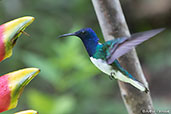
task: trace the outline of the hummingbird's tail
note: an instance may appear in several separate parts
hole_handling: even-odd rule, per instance
[[[147,93],[149,91],[147,87],[143,84],[137,80],[133,77],[132,76],[131,74],[127,74],[129,75],[127,76],[119,71],[117,71],[114,77],[119,80],[130,84],[135,87],[141,91],[143,91]]]
[[[117,66],[118,70],[117,72],[116,70],[114,77],[117,79],[130,84],[135,87],[141,91],[143,91],[147,93],[149,91],[147,87],[143,84],[137,80],[130,74],[122,67],[121,66],[118,61],[119,60],[115,60],[113,64]]]
[[[130,78],[129,82],[127,83],[129,83],[141,91],[143,91],[147,93],[148,93],[149,89],[146,87],[144,87],[146,86],[137,80],[133,79]]]

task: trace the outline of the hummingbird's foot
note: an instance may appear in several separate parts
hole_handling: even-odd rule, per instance
[[[145,90],[145,93],[148,93],[149,91],[149,89],[147,87]]]
[[[114,78],[114,76],[112,76],[116,74],[113,72],[111,72],[109,76],[109,77],[112,81]]]

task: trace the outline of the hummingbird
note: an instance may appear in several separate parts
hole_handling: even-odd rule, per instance
[[[110,78],[114,78],[123,82],[128,83],[135,87],[141,91],[143,91],[147,93],[149,91],[147,87],[139,81],[133,77],[130,73],[122,67],[117,59],[123,55],[127,53],[132,49],[143,42],[151,38],[164,30],[164,28],[156,29],[143,32],[135,33],[130,36],[131,37],[127,37],[115,38],[117,39],[107,41],[104,43],[103,44],[99,43],[99,39],[94,31],[90,28],[84,28],[76,32],[64,34],[57,37],[58,38],[69,36],[76,36],[81,39],[81,40],[83,43],[93,64],[99,69],[106,74],[109,75]]]

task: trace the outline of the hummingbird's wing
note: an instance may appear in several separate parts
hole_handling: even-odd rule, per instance
[[[161,29],[156,29],[143,32],[133,34],[129,37],[125,38],[121,38],[123,39],[122,42],[118,42],[118,44],[116,44],[113,46],[109,48],[109,50],[110,56],[107,56],[107,63],[109,64],[113,63],[114,60],[125,54],[131,50],[132,49],[139,44],[140,44],[145,41],[149,39],[159,33],[163,31],[165,29],[163,28],[159,28]],[[114,39],[113,41],[115,41]]]

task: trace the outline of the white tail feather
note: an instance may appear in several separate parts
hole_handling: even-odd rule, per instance
[[[143,84],[136,80],[130,78],[124,75],[119,71],[115,73],[117,74],[114,76],[115,78],[124,82],[129,83],[133,86],[135,87],[141,91],[149,92],[148,91],[148,90]]]

